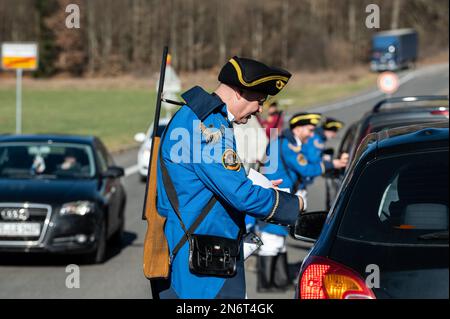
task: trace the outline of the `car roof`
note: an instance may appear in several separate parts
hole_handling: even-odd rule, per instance
[[[449,95],[426,95],[422,96],[411,96],[393,97],[384,99],[375,104],[371,111],[367,113],[392,112],[401,112],[416,111],[422,109],[438,109],[442,107],[448,110],[449,104]]]
[[[32,135],[0,135],[0,143],[21,142],[46,142],[51,141],[61,143],[89,144],[93,144],[97,138],[94,136],[70,135],[56,134],[34,134]]]
[[[449,121],[443,122],[431,123],[401,127],[370,134],[363,140],[355,158],[358,161],[363,158],[368,160],[380,156],[405,153],[435,150],[437,149],[448,148],[449,132]]]
[[[367,131],[369,125],[373,127],[385,126],[386,127],[413,125],[428,122],[439,122],[448,119],[449,104],[448,96],[438,95],[433,96],[410,96],[389,98],[380,101],[358,121],[360,129],[360,134]]]
[[[373,116],[370,117],[366,123],[370,124],[374,128],[380,127],[407,126],[417,124],[432,122],[441,122],[446,120],[447,116],[440,114],[432,114],[430,110],[424,109],[413,111],[403,111],[384,113],[377,113]]]

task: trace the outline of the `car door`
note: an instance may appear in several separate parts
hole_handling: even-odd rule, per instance
[[[329,176],[325,179],[326,193],[326,208],[330,209],[339,189],[341,185],[343,176],[344,176],[345,170],[339,170],[334,174]],[[356,131],[357,129],[357,123],[355,123],[349,127],[345,134],[339,146],[337,156],[340,157],[344,153],[348,153],[352,152],[352,148],[354,147]]]
[[[120,190],[121,192],[120,178],[103,177],[102,180],[103,194],[106,204],[108,212],[108,236],[118,228],[120,221],[121,205],[121,201]],[[101,141],[97,140],[95,144],[95,149],[96,155],[98,159],[101,173],[105,173],[108,167],[114,166],[114,162]]]

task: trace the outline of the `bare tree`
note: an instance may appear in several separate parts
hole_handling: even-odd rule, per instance
[[[391,21],[391,29],[397,29],[399,26],[400,12],[401,10],[402,0],[393,0],[392,18]]]

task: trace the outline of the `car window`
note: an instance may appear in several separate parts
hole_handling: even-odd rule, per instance
[[[370,164],[363,172],[354,186],[339,231],[339,236],[364,241],[388,243],[413,244],[448,244],[448,225],[449,221],[448,188],[448,150],[445,151],[413,154],[381,159]]]
[[[91,147],[87,145],[77,144],[55,143],[6,143],[0,145],[0,178],[42,178],[61,179],[84,178],[92,178],[95,174],[95,170],[94,159]]]
[[[106,171],[108,168],[107,160],[104,155],[103,152],[101,152],[99,148],[96,148],[96,156],[97,154],[99,168],[102,173]]]
[[[102,163],[103,161],[102,165],[106,165],[106,169],[111,166],[115,166],[115,162],[111,155],[108,152],[105,146],[101,140],[97,140],[97,155],[98,153],[100,158],[101,156]]]
[[[349,128],[344,137],[342,141],[340,146],[339,151],[340,154],[345,153],[349,153],[354,143],[355,133],[356,129],[356,125],[353,125],[353,126]]]

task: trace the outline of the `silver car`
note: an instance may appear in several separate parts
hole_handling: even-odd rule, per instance
[[[152,124],[147,131],[147,133],[137,133],[134,138],[137,142],[142,143],[139,149],[137,157],[137,162],[139,170],[139,175],[142,182],[145,182],[147,178],[148,168],[149,163],[150,159],[150,154],[151,150],[153,129],[154,125]],[[168,124],[171,118],[162,118],[159,122],[158,132],[163,132]]]

